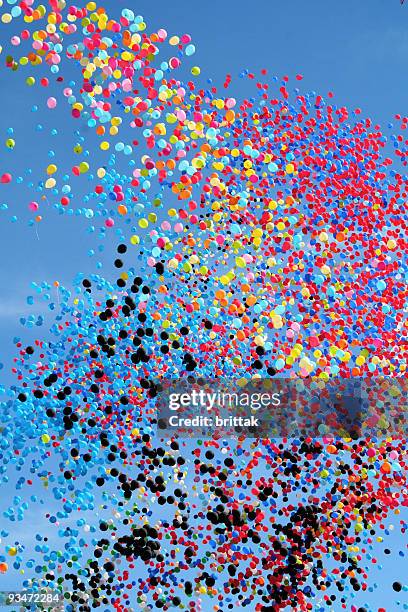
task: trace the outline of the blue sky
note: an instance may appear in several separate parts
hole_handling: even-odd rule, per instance
[[[238,77],[242,69],[249,68],[254,71],[266,68],[270,76],[290,76],[292,88],[300,85],[293,77],[299,73],[305,76],[300,86],[303,91],[315,90],[324,95],[331,90],[335,93],[334,104],[361,107],[364,113],[386,126],[395,114],[408,108],[408,88],[404,86],[408,57],[407,7],[401,7],[397,0],[322,1],[304,2],[300,0],[284,3],[268,0],[258,0],[253,6],[240,0],[219,2],[211,1],[198,5],[182,0],[175,2],[158,1],[153,5],[145,0],[139,0],[137,9],[153,28],[164,27],[171,33],[189,32],[198,48],[193,62],[203,67],[202,76],[213,78],[215,84],[221,85],[227,72],[233,76],[231,92],[237,95],[248,95],[248,82]],[[29,283],[58,280],[67,286],[74,275],[80,270],[86,273],[95,269],[95,260],[86,256],[90,246],[83,218],[61,217],[51,210],[44,215],[44,221],[37,226],[37,233],[26,225],[30,216],[27,210],[27,203],[36,197],[36,193],[14,183],[0,190],[0,203],[7,202],[10,209],[0,212],[3,219],[0,244],[3,280],[0,286],[0,298],[3,306],[0,313],[1,361],[8,362],[11,348],[9,338],[21,332],[17,319],[27,311],[26,296],[30,294]],[[43,179],[46,165],[52,161],[48,155],[50,150],[55,151],[57,163],[69,172],[75,160],[72,150],[75,140],[64,103],[51,113],[45,109],[45,96],[53,93],[52,86],[48,94],[38,85],[30,89],[23,82],[30,72],[1,70],[0,77],[2,113],[0,117],[0,137],[6,140],[8,127],[13,127],[16,146],[12,152],[0,147],[0,166],[3,172],[12,168],[15,175],[21,174],[27,184],[26,170],[31,167],[33,184]],[[5,47],[10,36],[15,33],[14,26],[2,26],[1,41]],[[108,1],[106,7],[125,7],[125,2],[115,3]],[[76,188],[77,203],[84,190]],[[19,222],[13,224],[8,220],[16,214]],[[108,244],[107,253],[101,261],[110,262]],[[50,136],[53,128],[58,128],[58,137]],[[40,108],[36,113],[30,111],[35,104]],[[71,73],[64,72],[67,82]],[[36,129],[39,123],[42,127],[41,133]]]
[[[194,63],[201,66],[203,78],[211,77],[216,85],[222,85],[226,72],[233,76],[231,92],[238,97],[248,95],[248,82],[238,78],[244,68],[256,71],[266,67],[270,76],[289,75],[291,87],[299,86],[304,91],[314,90],[324,95],[333,90],[336,104],[362,108],[364,113],[386,128],[396,112],[405,115],[408,108],[408,89],[406,82],[408,63],[408,5],[401,7],[398,0],[297,0],[282,2],[275,0],[256,0],[252,3],[241,0],[208,0],[200,4],[190,0],[160,1],[139,0],[132,2],[132,8],[145,17],[150,29],[164,28],[171,34],[189,32],[197,48]],[[94,273],[96,259],[105,265],[107,275],[113,274],[110,265],[114,245],[107,243],[105,253],[92,257],[87,254],[93,243],[86,231],[88,224],[80,217],[59,216],[50,208],[36,232],[28,224],[27,203],[34,198],[36,183],[44,178],[44,168],[52,159],[49,152],[54,150],[57,163],[69,169],[74,164],[72,149],[76,141],[66,105],[61,101],[56,111],[47,111],[45,105],[46,92],[39,86],[30,89],[23,83],[29,72],[12,73],[3,69],[0,73],[1,102],[0,127],[0,174],[10,171],[25,178],[24,185],[0,186],[0,204],[7,201],[9,209],[0,213],[0,360],[6,366],[0,373],[0,383],[7,384],[11,379],[9,370],[14,349],[13,336],[22,336],[26,345],[35,337],[46,336],[46,325],[31,331],[21,326],[19,318],[30,313],[25,296],[34,294],[29,283],[58,280],[68,288],[76,272]],[[373,580],[383,585],[374,595],[366,594],[361,601],[369,601],[374,609],[395,599],[390,587],[396,566],[404,562],[397,552],[404,547],[396,532],[390,539],[390,548],[396,553],[383,560],[385,570],[376,574]],[[2,484],[0,511],[14,494],[13,485]],[[1,25],[0,44],[6,47],[15,27]],[[10,153],[3,145],[10,127],[14,129],[16,148]],[[127,4],[121,0],[107,0],[104,5],[115,14]],[[78,202],[87,189],[85,180],[75,191]],[[46,307],[37,302],[32,312],[46,315]],[[19,528],[19,539],[29,526],[26,521]],[[31,191],[26,188],[27,180],[32,180],[35,186]],[[299,72],[304,78],[300,85],[294,78]],[[10,222],[13,215],[18,216],[18,223]],[[32,168],[31,179],[27,177],[27,168]],[[58,129],[58,136],[51,136],[54,128]],[[63,72],[67,81],[74,76]],[[36,113],[31,110],[35,104],[40,108]],[[0,585],[7,586],[2,578]]]

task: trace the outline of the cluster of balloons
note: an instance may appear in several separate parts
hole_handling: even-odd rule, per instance
[[[67,604],[118,610],[151,609],[229,610],[239,606],[252,610],[364,609],[364,593],[374,588],[370,577],[378,550],[391,530],[388,520],[408,505],[406,437],[403,422],[393,428],[382,413],[369,416],[373,435],[354,439],[347,434],[259,439],[162,439],[156,430],[157,381],[197,376],[208,379],[313,378],[321,389],[334,378],[392,378],[396,395],[406,373],[407,294],[407,142],[403,135],[408,119],[396,116],[402,130],[390,138],[394,156],[385,152],[387,140],[379,126],[314,93],[290,92],[287,78],[270,82],[245,70],[241,76],[256,82],[255,96],[241,101],[197,84],[201,68],[192,65],[187,82],[176,76],[195,51],[190,35],[169,36],[163,28],[149,34],[144,19],[127,8],[115,19],[93,1],[82,8],[57,0],[34,8],[32,0],[25,0],[2,14],[3,23],[24,22],[24,29],[12,36],[13,53],[5,57],[8,69],[30,68],[44,88],[55,81],[67,101],[78,140],[71,175],[61,173],[56,159],[47,165],[42,190],[62,214],[79,213],[115,243],[114,278],[97,274],[77,276],[74,293],[59,285],[52,343],[38,340],[30,347],[16,341],[15,382],[1,408],[1,476],[6,483],[10,471],[30,465],[30,476],[21,476],[16,485],[19,492],[4,518],[23,521],[27,508],[40,502],[29,490],[37,478],[58,509],[46,515],[62,542],[59,547],[37,533],[36,561],[22,543],[11,544],[0,557],[0,573],[23,569],[32,588],[50,587],[67,594]],[[75,178],[87,174],[91,188],[81,204],[75,199]],[[85,153],[96,137],[105,162],[95,167]],[[46,212],[42,198],[27,197],[27,207],[39,221]],[[61,61],[72,62],[80,76],[66,86]],[[408,590],[399,575],[391,585],[396,594]],[[55,109],[59,99],[47,96],[44,112]],[[14,175],[5,171],[0,182],[11,183]],[[13,130],[4,146],[14,149]],[[49,296],[47,284],[35,290]],[[29,75],[27,85],[36,85],[36,77]],[[397,518],[402,533],[407,523]],[[58,460],[57,474],[49,463]]]

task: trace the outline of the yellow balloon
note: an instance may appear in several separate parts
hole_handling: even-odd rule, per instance
[[[54,164],[50,164],[47,168],[47,174],[50,175],[54,174],[57,170],[57,166]]]

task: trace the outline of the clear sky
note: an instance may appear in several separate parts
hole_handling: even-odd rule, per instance
[[[198,49],[193,61],[202,68],[203,80],[210,77],[220,86],[228,72],[233,76],[232,92],[238,97],[248,95],[248,82],[238,78],[244,68],[256,71],[266,68],[270,76],[289,76],[291,86],[326,94],[333,90],[335,104],[362,108],[364,114],[381,123],[386,133],[395,113],[408,114],[408,5],[401,6],[399,0],[245,0],[207,0],[201,3],[190,0],[130,0],[128,6],[145,17],[150,29],[165,28],[170,34],[189,33]],[[39,86],[29,89],[23,82],[28,73],[13,72],[0,70],[1,109],[0,118],[0,173],[11,171],[34,183],[34,191],[28,192],[25,186],[0,187],[0,203],[9,202],[9,208],[0,212],[0,361],[6,365],[0,373],[0,383],[10,383],[10,365],[14,349],[13,336],[21,336],[27,345],[32,338],[46,335],[46,325],[29,330],[21,326],[19,319],[30,312],[47,315],[45,306],[38,303],[30,310],[25,297],[34,294],[29,282],[58,281],[68,287],[77,272],[94,272],[96,260],[110,264],[112,258],[109,243],[105,253],[91,257],[84,218],[61,216],[51,209],[36,231],[28,225],[27,202],[34,198],[35,186],[43,177],[46,164],[51,163],[50,150],[55,152],[58,163],[72,164],[72,148],[75,143],[66,106],[62,102],[54,113],[45,111],[45,95]],[[374,593],[362,595],[361,601],[368,601],[374,611],[396,599],[390,588],[397,564],[406,564],[406,558],[399,557],[399,551],[407,549],[396,534],[389,541],[393,554],[385,559],[379,548],[383,571],[373,570],[373,581],[385,586]],[[1,484],[0,511],[7,505],[14,493],[13,484]],[[0,44],[6,47],[16,27],[0,25]],[[106,8],[116,14],[128,4],[123,0],[105,0]],[[10,153],[3,144],[10,126],[14,129],[16,148]],[[68,139],[53,138],[51,130],[55,128]],[[19,528],[21,538],[28,527],[27,519]],[[76,191],[77,199],[87,190],[85,184]],[[299,72],[304,78],[300,85],[294,78]],[[32,169],[32,180],[27,178],[27,168]],[[400,599],[408,604],[408,598],[402,593]],[[12,223],[12,215],[18,216],[18,222]],[[36,103],[40,111],[31,112]],[[0,585],[7,586],[2,578]]]

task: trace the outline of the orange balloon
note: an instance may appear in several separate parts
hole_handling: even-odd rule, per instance
[[[381,472],[385,474],[389,474],[391,471],[391,466],[386,460],[382,465],[380,469]]]

